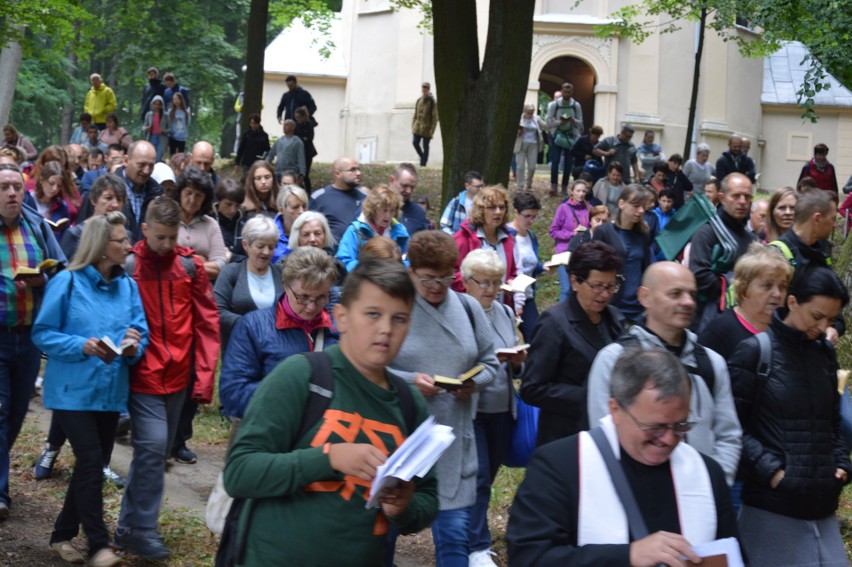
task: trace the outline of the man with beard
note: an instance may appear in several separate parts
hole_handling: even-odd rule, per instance
[[[733,484],[742,447],[742,431],[736,413],[726,361],[720,355],[698,344],[696,335],[688,330],[695,312],[696,281],[693,275],[685,266],[672,262],[656,262],[647,269],[638,292],[639,301],[646,311],[645,325],[635,325],[617,342],[606,346],[596,357],[588,377],[588,407],[589,423],[594,424],[609,413],[610,378],[617,360],[625,349],[638,347],[644,350],[665,350],[677,356],[690,375],[691,389],[690,417],[697,422],[690,432],[687,443],[700,452],[712,457],[724,470],[728,484]]]
[[[144,86],[141,102],[141,107],[140,120],[144,123],[146,113],[150,110],[151,102],[155,96],[165,97],[166,86],[159,77],[159,72],[157,68],[152,67],[147,70],[148,83]],[[164,104],[164,110],[166,109]]]
[[[411,199],[418,181],[418,176],[414,165],[406,162],[399,164],[389,178],[389,185],[403,198],[403,205],[400,211],[399,219],[411,235],[421,230],[429,230],[429,221],[423,208]]]
[[[367,190],[360,186],[361,176],[361,169],[359,163],[352,157],[341,157],[334,161],[332,169],[333,183],[319,190],[312,193],[308,209],[324,214],[327,218],[333,237],[338,242],[351,222],[357,218],[361,211],[361,205],[368,194]]]

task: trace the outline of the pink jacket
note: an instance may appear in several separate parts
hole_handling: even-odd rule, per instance
[[[459,230],[455,233],[453,237],[459,250],[459,257],[456,264],[455,279],[452,288],[457,291],[464,293],[466,289],[463,283],[460,268],[461,263],[470,251],[482,248],[482,243],[480,238],[477,234],[469,219],[466,219],[461,225]],[[501,230],[508,236],[502,240],[502,245],[505,253],[507,268],[506,281],[512,281],[517,275],[517,268],[515,263],[514,246],[514,239],[504,226]]]
[[[590,228],[589,206],[586,202],[578,203],[572,200],[568,200],[561,204],[556,211],[553,221],[549,230],[549,234],[555,242],[554,253],[559,253],[567,251],[571,240],[575,233],[576,228],[581,225]]]

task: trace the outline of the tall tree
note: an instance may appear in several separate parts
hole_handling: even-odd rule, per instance
[[[446,203],[462,184],[464,173],[471,169],[478,169],[489,182],[508,183],[508,172],[517,124],[517,117],[522,107],[529,72],[532,47],[534,2],[511,0],[490,0],[488,26],[484,56],[480,65],[476,0],[432,0],[436,84],[441,97],[440,118],[444,157],[442,202]]]

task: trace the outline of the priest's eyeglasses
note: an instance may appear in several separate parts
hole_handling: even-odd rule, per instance
[[[688,421],[671,424],[655,424],[651,425],[640,422],[625,406],[619,404],[624,411],[634,422],[640,430],[656,439],[663,437],[669,429],[678,437],[684,437],[692,428],[697,423],[694,421]]]

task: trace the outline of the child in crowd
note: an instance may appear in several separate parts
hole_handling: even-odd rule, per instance
[[[656,218],[658,234],[664,231],[669,221],[675,213],[674,204],[674,191],[669,188],[664,188],[659,194],[657,199],[658,205],[649,212]],[[652,241],[652,253],[657,261],[661,261],[666,260],[665,256],[655,241]]]
[[[429,220],[428,217],[430,210],[430,204],[428,196],[423,195],[416,197],[415,202],[423,209],[427,216],[428,224],[428,230],[435,230],[436,228],[435,222],[433,220]]]
[[[350,224],[340,241],[337,253],[337,257],[345,266],[348,271],[353,270],[358,264],[358,256],[360,249],[366,241],[375,236],[387,236],[398,244],[404,258],[408,246],[409,236],[407,229],[396,218],[402,205],[402,198],[397,192],[382,184],[373,189],[364,200],[359,217]]]
[[[38,212],[51,223],[51,227],[57,240],[60,241],[65,230],[70,226],[69,211],[67,203],[63,198],[65,179],[63,168],[60,162],[47,162],[41,169],[34,193],[36,205]]]
[[[171,555],[157,532],[158,518],[164,487],[165,462],[169,455],[185,397],[189,395],[202,404],[211,402],[220,343],[218,310],[203,263],[190,249],[176,246],[181,216],[179,205],[169,198],[159,198],[149,203],[142,229],[145,238],[135,245],[125,264],[125,269],[138,285],[150,332],[148,348],[143,357],[131,370],[131,390],[128,406],[131,419],[133,455],[114,540],[117,548],[129,550],[149,560],[164,559]],[[192,372],[195,376],[193,391],[187,391]]]
[[[284,557],[293,565],[353,565],[379,567],[384,565],[389,525],[405,535],[427,527],[437,513],[437,483],[434,472],[382,491],[378,499],[380,507],[364,508],[376,469],[428,415],[424,398],[405,382],[387,372],[386,367],[397,356],[409,327],[416,289],[403,265],[391,260],[366,260],[350,273],[344,285],[340,303],[333,308],[341,342],[324,350],[329,360],[334,393],[317,424],[303,424],[310,383],[317,372],[304,356],[291,356],[262,380],[246,411],[224,471],[224,485],[229,495],[248,499],[239,521],[238,540],[245,539],[245,565],[279,565]]]
[[[166,144],[165,144],[169,130],[168,114],[164,110],[164,99],[159,95],[155,95],[150,104],[150,110],[146,113],[143,126],[143,130],[146,140],[150,142],[156,149],[156,161],[159,162],[163,156]]]
[[[221,177],[215,189],[215,200],[214,211],[219,224],[226,247],[230,254],[231,262],[238,249],[242,251],[242,246],[238,242],[245,222],[242,217],[241,209],[245,196],[245,190],[237,181]]]
[[[168,113],[168,118],[170,129],[168,135],[170,155],[185,152],[188,133],[188,129],[190,125],[190,116],[183,95],[179,92],[175,92]]]

